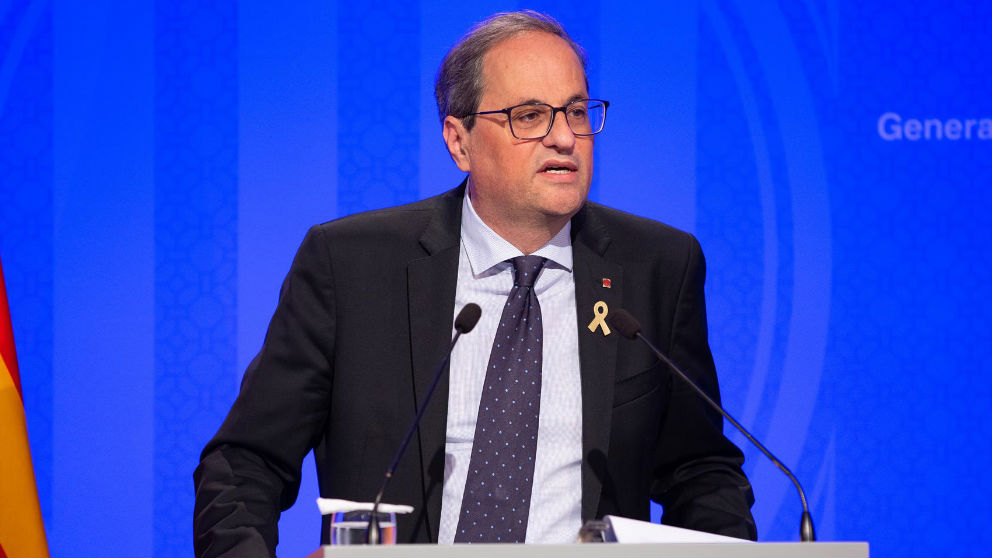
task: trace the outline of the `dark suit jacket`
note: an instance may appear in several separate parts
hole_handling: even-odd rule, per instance
[[[261,555],[275,552],[279,512],[293,504],[298,491],[302,458],[314,448],[322,496],[367,501],[375,496],[384,473],[451,341],[464,186],[451,192],[413,204],[347,217],[311,228],[285,282],[262,349],[246,371],[240,393],[221,429],[205,448],[196,472],[195,543],[197,555]],[[650,498],[664,505],[664,523],[751,539],[757,535],[750,512],[753,493],[740,467],[744,457],[722,434],[722,419],[667,370],[638,342],[588,330],[596,301],[604,301],[610,309],[626,308],[640,319],[645,333],[712,395],[718,397],[717,378],[708,344],[703,291],[704,263],[700,247],[691,234],[589,202],[573,219],[572,232],[583,409],[582,515],[586,520],[612,514],[647,520]],[[399,520],[399,542],[436,542],[441,505],[448,383],[445,375],[385,495],[384,501],[414,505],[416,512]]]

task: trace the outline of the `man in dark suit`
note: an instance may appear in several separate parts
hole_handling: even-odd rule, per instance
[[[643,329],[711,395],[718,397],[717,380],[707,341],[702,253],[694,237],[669,227],[588,202],[594,135],[602,130],[607,103],[589,99],[582,51],[552,18],[531,12],[496,15],[475,28],[445,56],[436,86],[444,138],[453,160],[469,177],[457,190],[410,205],[350,216],[310,229],[284,284],[263,348],[247,370],[238,399],[217,435],[206,447],[196,474],[195,540],[197,555],[272,555],[276,547],[278,514],[296,499],[303,456],[314,450],[322,496],[367,501],[375,495],[383,474],[451,341],[451,321],[464,302],[479,300],[485,311],[477,329],[463,339],[386,494],[385,501],[414,505],[416,512],[399,520],[399,542],[463,542],[472,476],[469,455],[482,451],[480,417],[495,379],[486,372],[499,353],[500,310],[520,287],[519,261],[541,261],[531,291],[544,326],[543,367],[535,452],[522,461],[533,461],[522,489],[531,497],[522,519],[527,542],[554,542],[573,535],[582,520],[612,514],[647,520],[651,498],[664,505],[664,523],[754,539],[751,487],[741,470],[742,454],[722,434],[722,420],[639,344],[622,339],[601,320],[612,309],[627,308],[641,318]]]

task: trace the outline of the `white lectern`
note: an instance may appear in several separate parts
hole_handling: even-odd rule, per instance
[[[869,558],[868,542],[823,542],[819,543],[687,543],[641,544],[599,543],[554,545],[491,544],[459,545],[332,546],[323,546],[307,558],[533,558],[606,558],[611,557],[634,558],[657,558],[661,557],[684,558]]]

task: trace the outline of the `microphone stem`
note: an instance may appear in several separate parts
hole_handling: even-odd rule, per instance
[[[399,449],[387,470],[382,484],[375,498],[369,521],[367,532],[367,544],[373,545],[380,544],[379,535],[379,524],[377,514],[385,490],[399,462],[411,440],[429,403],[450,358],[451,353],[457,341],[461,335],[460,331],[456,330],[448,349],[446,358],[442,362],[424,396],[415,418],[411,424]]]
[[[727,412],[693,381],[671,360],[651,343],[641,332],[637,331],[636,336],[649,346],[656,354],[663,361],[687,383],[712,407],[717,411],[743,434],[793,482],[799,494],[803,510],[800,533],[801,542],[815,542],[815,536],[812,521],[804,491],[795,475],[743,426]]]

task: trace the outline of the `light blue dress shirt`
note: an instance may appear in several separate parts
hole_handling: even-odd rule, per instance
[[[533,489],[526,543],[573,543],[581,524],[582,401],[578,351],[578,334],[569,222],[550,242],[533,253],[549,260],[534,286],[541,306],[544,331],[541,405]],[[513,284],[512,267],[506,260],[524,254],[492,230],[478,217],[466,193],[463,204],[461,231],[461,243],[456,292],[455,315],[468,303],[475,302],[482,308],[482,316],[475,329],[460,340],[452,353],[450,369],[442,508],[439,535],[439,543],[450,544],[454,540],[470,459],[478,410],[488,362],[500,315]]]

